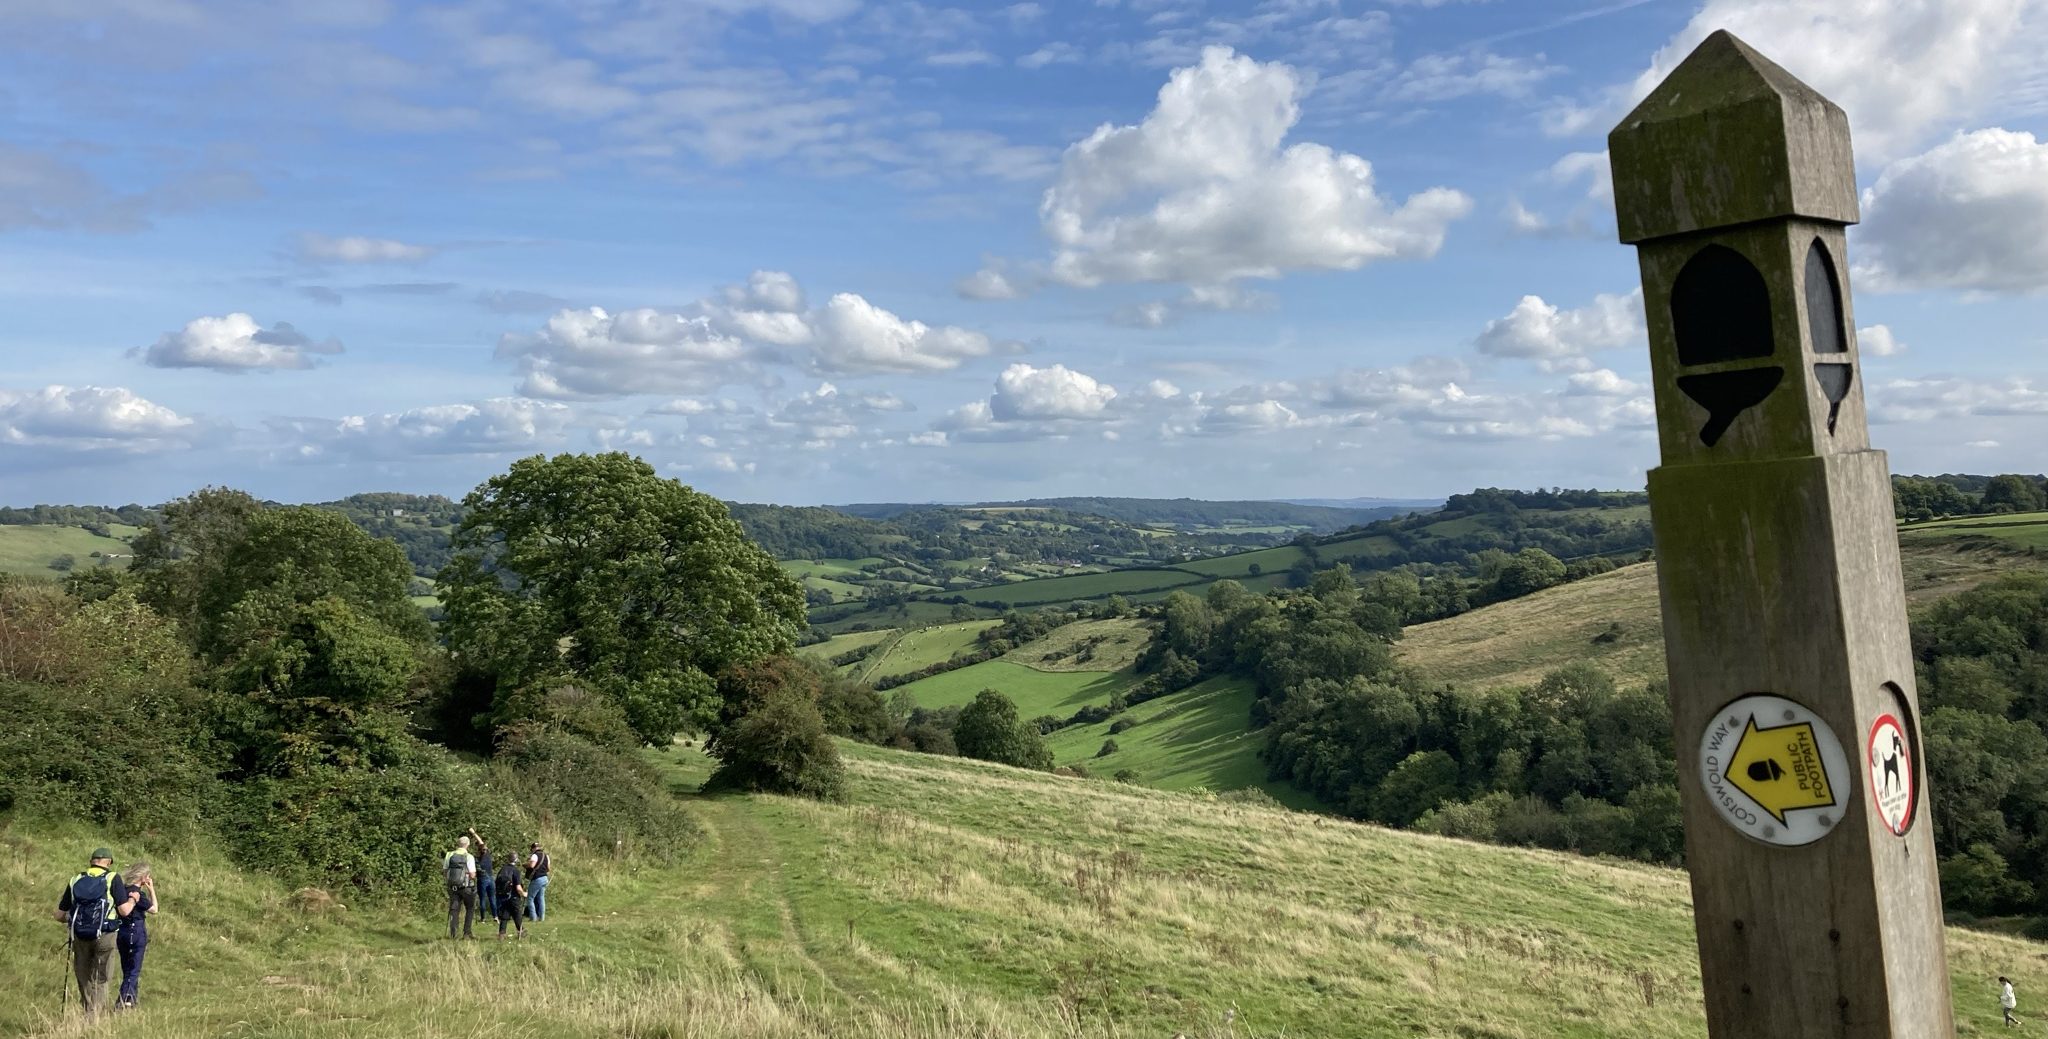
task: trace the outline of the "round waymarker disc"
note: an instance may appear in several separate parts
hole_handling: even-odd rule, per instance
[[[1841,742],[1823,719],[1800,703],[1774,694],[1751,694],[1725,705],[1706,725],[1700,740],[1699,778],[1710,803],[1723,819],[1748,837],[1773,845],[1800,846],[1821,839],[1841,823],[1853,792],[1854,775]]]

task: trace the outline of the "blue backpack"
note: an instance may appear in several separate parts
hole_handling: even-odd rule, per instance
[[[73,904],[69,921],[71,934],[74,939],[89,941],[98,940],[101,935],[119,929],[119,920],[112,894],[112,880],[115,875],[112,871],[101,872],[96,875],[90,870],[79,875],[70,885],[70,893]]]

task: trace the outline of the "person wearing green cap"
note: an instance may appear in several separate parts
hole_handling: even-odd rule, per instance
[[[60,899],[53,917],[67,925],[70,951],[82,1005],[88,1017],[96,1015],[106,1003],[106,993],[118,947],[118,934],[122,920],[134,910],[141,891],[131,887],[113,869],[113,852],[103,847],[92,851],[88,868],[72,879]]]

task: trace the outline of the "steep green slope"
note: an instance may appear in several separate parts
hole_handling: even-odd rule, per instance
[[[1580,660],[1594,663],[1625,683],[1663,678],[1665,668],[1655,563],[1630,566],[1443,620],[1407,628],[1396,648],[1398,659],[1434,679],[1466,687],[1533,683],[1551,670]],[[2048,569],[2048,557],[1975,542],[1907,535],[1901,541],[1902,570],[1908,599],[1916,604],[1960,592],[2007,572]]]
[[[155,921],[142,1010],[113,1024],[113,1034],[153,1039],[519,1036],[727,1039],[1109,1038],[1146,1036],[1557,1039],[1699,1039],[1705,1035],[1685,877],[1676,871],[1384,831],[1322,817],[946,759],[850,747],[851,800],[839,806],[760,796],[690,799],[709,836],[679,868],[654,871],[585,851],[557,853],[549,917],[522,942],[448,943],[439,910],[332,904],[233,869],[209,846],[115,844],[124,859],[146,854],[156,862],[167,910]],[[0,906],[0,1034],[49,1037],[81,1034],[55,1017],[64,963],[44,904],[100,835],[79,829],[9,827],[0,838],[0,873],[14,896]],[[1952,930],[1947,948],[1963,1035],[1999,1030],[1987,978],[2006,973],[2023,993],[2048,991],[2048,948],[2018,939]],[[681,788],[693,788],[702,759],[662,756]]]
[[[94,552],[100,552],[109,565],[126,566],[133,549],[126,541],[94,534],[79,526],[40,525],[0,525],[0,572],[52,576],[59,575],[49,565],[60,556],[71,555],[75,569],[84,569],[101,564],[101,560],[91,557]]]
[[[910,693],[920,707],[937,708],[965,705],[984,689],[993,689],[1006,695],[1017,705],[1020,716],[1027,719],[1049,714],[1064,717],[1086,705],[1106,703],[1112,696],[1132,686],[1136,677],[1127,672],[1045,671],[1006,660],[997,659],[929,677],[900,687]]]
[[[990,620],[980,620],[933,626],[908,630],[889,640],[858,667],[858,678],[871,683],[884,678],[911,674],[933,665],[945,662],[976,649],[979,634],[1000,622]]]
[[[1047,740],[1059,765],[1078,765],[1097,777],[1127,774],[1128,781],[1157,789],[1224,791],[1259,788],[1288,806],[1304,810],[1320,807],[1314,797],[1282,780],[1270,780],[1257,754],[1265,736],[1248,725],[1254,694],[1251,684],[1238,678],[1212,678],[1175,694],[1132,707],[1114,719],[1059,729]],[[1115,751],[1102,754],[1107,742],[1114,741]],[[1112,735],[1111,727],[1129,724]]]

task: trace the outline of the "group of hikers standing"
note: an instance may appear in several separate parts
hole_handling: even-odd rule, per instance
[[[59,901],[53,917],[67,924],[68,946],[82,1006],[89,1017],[104,1008],[113,964],[117,957],[123,973],[115,1007],[134,1008],[139,995],[139,983],[148,939],[147,917],[161,909],[150,864],[140,861],[117,873],[111,850],[103,847],[92,851],[87,868],[70,881]]]
[[[531,843],[523,865],[513,856],[497,863],[485,839],[471,828],[443,858],[444,879],[448,897],[449,938],[460,938],[473,938],[472,920],[480,914],[497,919],[499,940],[505,939],[508,923],[517,937],[524,937],[524,920],[544,921],[550,869],[549,855],[538,842]]]
[[[67,926],[67,946],[81,1004],[88,1017],[105,1010],[113,966],[118,961],[122,973],[114,1008],[135,1008],[148,938],[147,918],[161,910],[155,879],[148,862],[137,862],[117,872],[110,848],[94,848],[87,867],[68,882],[52,915]],[[551,861],[547,852],[538,842],[531,843],[523,862],[514,855],[497,864],[487,843],[472,827],[442,861],[448,891],[450,937],[472,938],[472,921],[479,911],[497,917],[499,938],[504,939],[508,924],[523,938],[525,920],[544,921]]]

